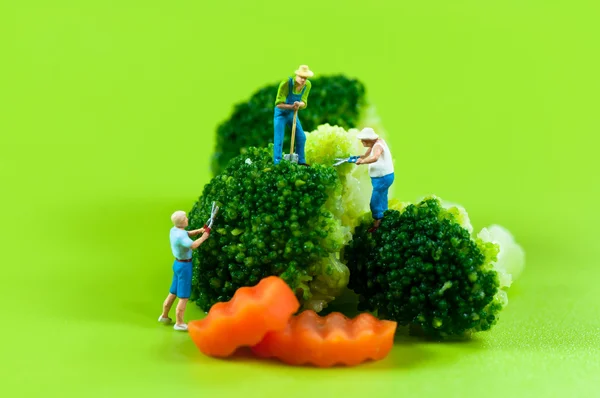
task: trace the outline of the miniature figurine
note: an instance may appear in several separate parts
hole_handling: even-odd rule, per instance
[[[371,178],[373,187],[372,195],[370,205],[374,221],[373,227],[368,231],[373,232],[380,226],[384,213],[388,208],[388,191],[394,180],[394,167],[392,157],[387,143],[376,134],[372,128],[364,128],[356,137],[361,140],[364,147],[368,148],[364,155],[360,156],[355,162],[358,165],[365,164],[369,164],[369,174]]]
[[[190,231],[185,230],[189,222],[187,215],[184,211],[177,211],[172,214],[171,219],[174,225],[170,231],[170,239],[172,252],[175,258],[173,266],[173,278],[169,293],[163,305],[163,312],[157,321],[168,324],[172,321],[169,317],[170,310],[176,298],[180,298],[176,309],[176,322],[173,329],[180,331],[187,331],[187,325],[184,321],[184,314],[188,300],[191,294],[192,276],[192,251],[200,246],[200,245],[209,238],[212,222],[202,228]],[[194,241],[190,238],[199,234],[203,234],[200,238]]]
[[[298,162],[300,165],[307,166],[305,156],[305,147],[306,137],[300,121],[298,117],[298,109],[306,109],[308,96],[311,88],[311,82],[307,78],[312,77],[314,74],[307,65],[301,65],[295,72],[295,78],[290,77],[280,83],[275,101],[274,118],[274,164],[279,164],[282,159],[283,144],[285,125],[291,126],[295,124],[296,128],[295,134],[295,138],[297,146]],[[293,156],[290,152],[290,158]]]

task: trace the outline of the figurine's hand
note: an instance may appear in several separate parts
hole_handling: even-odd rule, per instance
[[[357,165],[362,164],[363,164],[363,159],[360,159],[360,158],[355,162]]]
[[[294,110],[295,110],[299,109],[300,105],[300,102],[296,101],[295,101],[293,105]]]

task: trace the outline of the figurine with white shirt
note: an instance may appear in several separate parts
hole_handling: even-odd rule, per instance
[[[364,147],[368,148],[364,155],[353,159],[357,165],[365,164],[369,164],[369,174],[371,178],[373,189],[370,204],[372,214],[374,221],[373,227],[368,231],[373,232],[380,226],[385,211],[388,209],[388,192],[390,187],[394,181],[394,169],[392,156],[389,148],[386,142],[376,134],[372,128],[364,128],[356,137],[361,140]]]

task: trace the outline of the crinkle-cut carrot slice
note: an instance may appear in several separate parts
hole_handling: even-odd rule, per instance
[[[198,349],[206,355],[218,357],[226,357],[231,355],[240,347],[254,345],[261,341],[266,332],[284,330],[291,316],[298,311],[300,304],[290,287],[281,278],[274,276],[263,278],[256,286],[239,288],[230,301],[217,303],[212,306],[206,317],[200,320],[195,320],[188,323],[188,332]]]
[[[284,330],[268,332],[261,342],[251,348],[253,353],[259,357],[268,358],[276,358],[287,364],[296,365],[313,365],[319,367],[330,367],[336,365],[354,366],[368,360],[380,360],[386,357],[392,349],[397,323],[392,321],[380,320],[364,312],[351,320],[337,311],[324,317],[319,316],[313,310],[305,310],[297,316],[293,316]]]

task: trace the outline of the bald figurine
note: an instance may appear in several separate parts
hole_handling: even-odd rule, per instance
[[[171,287],[168,295],[163,305],[163,312],[157,321],[168,324],[172,321],[169,317],[170,310],[176,298],[180,298],[176,309],[176,322],[173,329],[180,331],[187,331],[187,325],[184,321],[184,314],[187,303],[191,293],[192,273],[192,251],[200,246],[209,236],[210,230],[206,231],[202,228],[190,231],[184,230],[188,225],[189,219],[184,211],[177,211],[172,214],[171,219],[173,226],[170,231],[170,239],[172,252],[175,258],[173,266],[173,277]],[[200,238],[194,241],[190,238],[199,234],[203,234]]]

